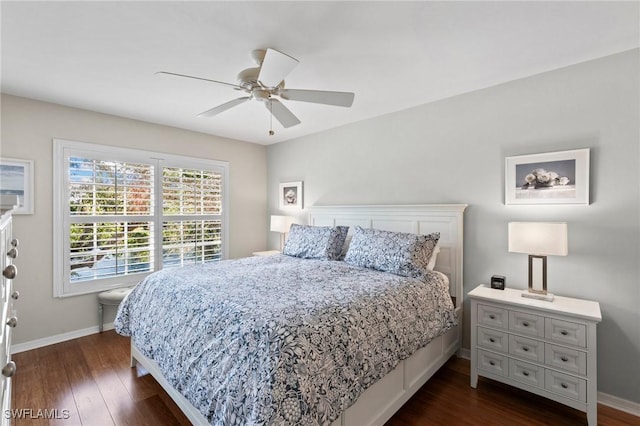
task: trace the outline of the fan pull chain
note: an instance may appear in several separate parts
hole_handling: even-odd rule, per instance
[[[273,136],[275,133],[272,128],[273,116],[272,107],[273,109],[273,104],[271,100],[269,101],[270,111],[270,128],[269,133],[268,131],[269,136]]]

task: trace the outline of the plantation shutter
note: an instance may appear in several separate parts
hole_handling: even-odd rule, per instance
[[[163,268],[183,266],[189,264],[201,263],[222,259],[222,173],[214,171],[197,169],[172,167],[163,167],[162,178],[163,217],[162,230]]]
[[[69,261],[71,282],[84,281],[143,272],[151,272],[154,268],[154,246],[153,242],[154,222],[153,218],[154,206],[153,184],[154,180],[154,165],[113,161],[106,161],[80,157],[69,157],[69,192],[70,240]]]

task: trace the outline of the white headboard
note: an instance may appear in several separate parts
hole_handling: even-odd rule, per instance
[[[437,261],[435,269],[447,275],[450,282],[450,294],[456,298],[456,305],[460,307],[463,299],[463,214],[467,204],[435,204],[433,205],[373,205],[313,206],[309,208],[309,224],[316,226],[336,226],[340,225],[353,227],[357,225],[366,228],[373,228],[397,232],[408,232],[418,234],[428,234],[434,232],[440,232],[439,244],[441,248]]]

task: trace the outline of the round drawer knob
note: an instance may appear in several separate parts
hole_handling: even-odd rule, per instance
[[[17,290],[15,291],[11,294],[11,298],[14,300],[17,300],[18,299],[20,294],[19,293]]]
[[[17,274],[17,269],[15,265],[8,265],[3,271],[3,276],[8,279],[14,279]]]
[[[495,339],[493,338],[489,338],[489,340],[491,343],[495,343]]]
[[[564,389],[567,389],[569,386],[565,383],[561,383],[561,387]]]
[[[15,374],[16,370],[16,365],[13,361],[9,361],[2,369],[2,375],[6,377],[11,377]]]
[[[16,248],[12,248],[7,252],[7,256],[13,259],[14,259],[18,256],[18,252]]]
[[[529,348],[525,346],[521,348],[523,349],[522,350],[526,352],[530,351],[529,350]]]
[[[562,330],[560,333],[561,335],[566,336],[568,335],[568,332],[566,330]]]
[[[525,321],[526,322],[524,322],[521,324],[525,327],[528,327],[530,324],[529,323]]]
[[[491,360],[489,362],[490,365],[495,366],[495,361]]]
[[[561,360],[564,362],[567,362],[568,361],[568,357],[564,356],[561,356]]]
[[[13,328],[15,328],[17,325],[17,317],[12,317],[5,323],[8,325]]]
[[[522,374],[526,377],[528,377],[530,373],[527,371],[523,371],[523,372]]]
[[[489,318],[493,320],[494,318],[495,320],[495,315],[491,314],[490,313]]]
[[[13,238],[10,243],[12,247],[18,247],[19,245],[19,240],[17,238]]]

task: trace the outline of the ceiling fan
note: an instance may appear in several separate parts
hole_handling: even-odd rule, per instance
[[[199,117],[212,117],[240,104],[253,99],[263,102],[273,118],[274,117],[286,128],[300,124],[300,120],[277,99],[315,103],[345,107],[350,107],[354,99],[354,93],[346,92],[293,89],[285,88],[284,79],[300,61],[290,56],[271,48],[254,50],[252,56],[259,66],[246,69],[237,74],[238,84],[233,84],[215,80],[170,72],[160,71],[156,73],[205,81],[225,85],[245,93],[246,95],[222,104],[198,114]],[[268,134],[274,135],[272,128]]]

